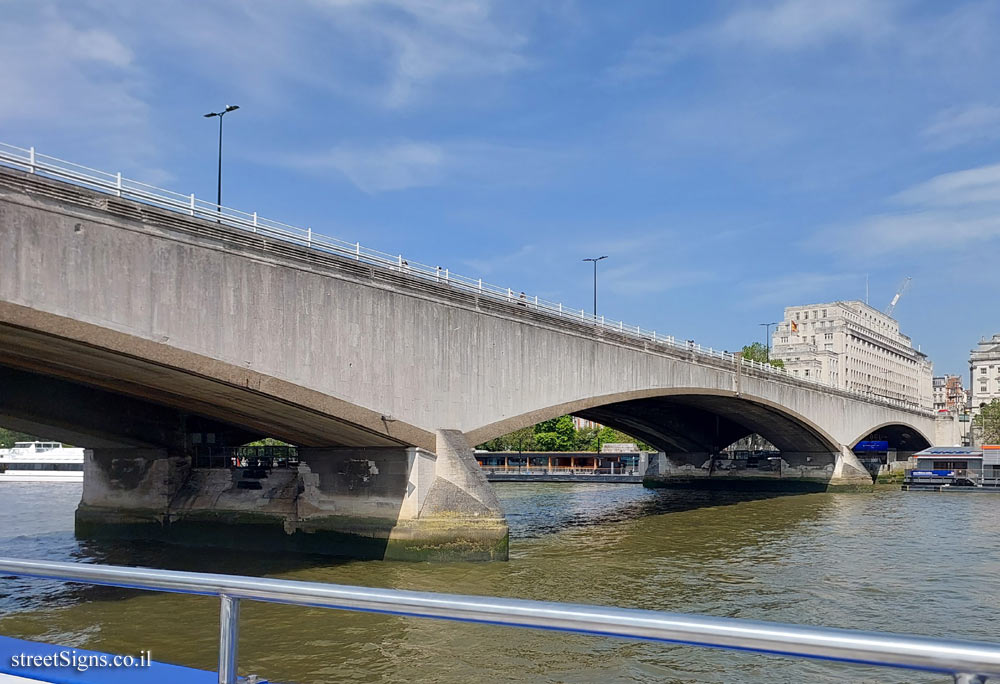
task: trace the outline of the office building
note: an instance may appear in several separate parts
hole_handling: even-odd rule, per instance
[[[830,303],[788,307],[773,334],[771,359],[780,359],[791,374],[828,383],[840,388],[894,399],[928,409],[933,407],[932,363],[925,354],[914,348],[909,337],[900,333],[897,320],[860,301],[842,301]]]

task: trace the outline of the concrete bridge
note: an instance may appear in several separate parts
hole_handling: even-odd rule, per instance
[[[813,489],[870,487],[873,479],[852,453],[852,446],[875,432],[901,452],[940,442],[932,414],[808,382],[733,357],[555,310],[532,299],[500,293],[441,271],[423,272],[400,257],[379,259],[313,238],[262,226],[256,215],[213,214],[154,198],[92,181],[104,191],[0,166],[0,424],[89,447],[77,529],[83,534],[129,533],[390,557],[506,558],[507,528],[500,505],[473,458],[473,445],[567,412],[624,430],[663,450],[649,474],[651,482],[687,484],[735,481],[763,487],[780,483]],[[300,445],[300,465],[258,476],[261,486],[246,487],[239,470],[193,468],[191,454],[207,447],[242,444],[266,435]],[[722,448],[751,433],[760,433],[782,451],[779,472],[722,472],[713,458]]]

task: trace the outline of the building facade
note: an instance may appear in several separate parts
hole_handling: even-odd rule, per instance
[[[934,376],[933,381],[933,408],[937,411],[949,411],[956,412],[967,406],[968,396],[963,384],[963,378],[959,375],[947,375],[943,376]]]
[[[971,401],[973,413],[977,412],[982,405],[991,403],[995,399],[1000,399],[1000,332],[988,340],[985,338],[981,339],[976,348],[971,351],[970,360]]]
[[[909,337],[900,333],[898,321],[860,301],[842,301],[785,308],[783,321],[776,326],[772,339],[772,358],[781,360],[793,375],[829,383],[840,388],[890,398],[929,409],[933,408],[932,364],[926,355],[914,348]]]

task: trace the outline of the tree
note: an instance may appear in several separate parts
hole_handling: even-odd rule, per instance
[[[980,408],[979,412],[974,418],[973,425],[979,438],[980,444],[1000,444],[1000,400],[994,399],[991,403]]]
[[[770,359],[767,346],[759,342],[744,346],[741,353],[742,357],[746,359],[763,363],[769,363],[773,366],[783,368],[784,364],[782,360],[778,359]]]
[[[534,440],[537,448],[542,451],[571,451],[576,445],[576,429],[571,417],[566,415],[537,424],[534,429]]]
[[[632,436],[610,427],[605,426],[601,428],[597,436],[597,442],[601,445],[611,443],[632,443],[636,444],[637,448],[644,451],[658,451],[651,446]],[[599,450],[599,445],[594,450]]]
[[[15,431],[5,428],[0,428],[0,448],[12,448],[15,442],[22,442],[39,441],[39,438],[29,434]]]
[[[535,440],[535,430],[534,426],[528,426],[489,441],[476,448],[488,451],[532,451],[536,449]]]
[[[255,447],[270,446],[293,446],[285,442],[271,437],[268,437],[247,443],[245,446]]]
[[[577,430],[571,416],[565,415],[543,422],[531,427],[527,427],[478,445],[478,449],[489,451],[519,452],[524,451],[598,451],[603,443],[635,443],[640,450],[655,451],[653,447],[624,433],[609,427],[590,427]]]

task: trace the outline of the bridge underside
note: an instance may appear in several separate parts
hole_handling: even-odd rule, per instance
[[[264,394],[268,387],[227,384],[191,369],[162,365],[114,351],[15,326],[0,324],[0,425],[86,448],[83,498],[77,512],[77,533],[85,537],[140,538],[194,545],[220,545],[362,558],[506,560],[508,531],[500,505],[463,440],[444,431],[437,433],[433,452],[392,437],[393,421],[386,421],[383,435],[334,415]],[[257,463],[204,458],[264,437],[276,437],[297,445],[298,463],[291,467],[257,467]]]
[[[383,435],[340,417],[351,412],[338,406],[338,415],[310,408],[305,404],[277,399],[262,380],[231,365],[216,363],[214,368],[198,367],[202,359],[184,358],[183,352],[177,352],[177,365],[160,364],[130,354],[0,322],[0,370],[13,369],[104,390],[114,395],[131,398],[137,402],[170,408],[179,413],[196,415],[239,428],[245,434],[274,437],[303,446],[356,446],[387,447],[407,445],[407,440],[391,435],[392,425],[387,423]],[[218,380],[220,374],[229,377],[229,383]],[[91,440],[72,440],[81,444],[91,444]],[[146,425],[136,425],[146,435]],[[171,446],[175,443],[168,439],[162,446]],[[230,441],[231,446],[244,443]]]
[[[739,397],[704,394],[683,394],[624,401],[578,411],[576,415],[630,434],[662,451],[659,459],[653,463],[645,481],[648,486],[808,491],[867,488],[873,483],[870,474],[851,453],[805,423],[778,409]],[[781,452],[772,458],[735,460],[720,458],[720,452],[733,443],[752,434],[760,434]]]

